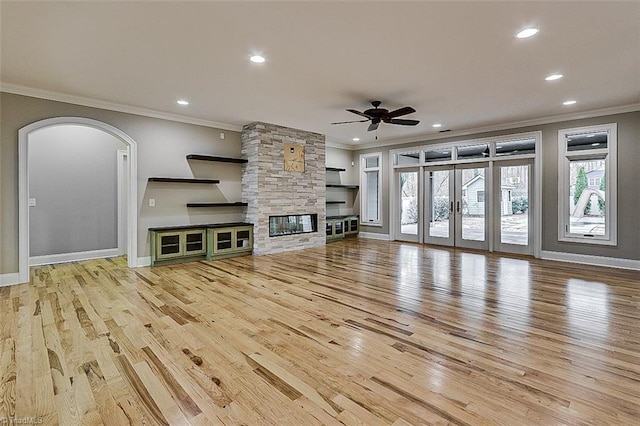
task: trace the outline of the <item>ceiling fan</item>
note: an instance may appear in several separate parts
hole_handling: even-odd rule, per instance
[[[371,103],[373,107],[362,112],[352,109],[346,109],[346,111],[365,117],[367,119],[361,120],[346,121],[330,123],[333,124],[342,124],[358,122],[365,122],[372,121],[367,130],[368,131],[376,130],[381,122],[398,125],[414,126],[418,124],[420,120],[404,119],[398,119],[398,117],[412,113],[417,111],[414,108],[407,106],[391,111],[383,108],[379,108],[381,101],[372,101]]]

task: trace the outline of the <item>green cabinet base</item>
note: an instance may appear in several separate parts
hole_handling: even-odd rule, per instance
[[[347,216],[330,216],[326,218],[326,239],[327,243],[339,240],[351,236],[356,236],[359,231],[359,216],[355,215],[349,215]]]
[[[206,259],[211,260],[251,254],[253,249],[253,225],[246,223],[224,223],[220,224],[195,225],[155,228],[149,228],[151,248],[151,266]]]

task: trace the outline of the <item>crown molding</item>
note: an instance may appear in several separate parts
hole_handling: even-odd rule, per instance
[[[501,124],[428,135],[420,135],[414,137],[355,145],[336,142],[326,142],[326,146],[336,148],[354,151],[366,149],[391,146],[437,140],[447,138],[465,136],[488,132],[498,131],[545,124],[631,112],[640,111],[640,103],[580,112],[563,114]],[[0,81],[0,92],[3,92],[61,102],[149,117],[231,131],[242,132],[242,126],[221,123],[174,114],[138,107],[66,94],[6,83]]]
[[[345,149],[358,150],[391,146],[436,140],[454,137],[474,135],[489,132],[514,129],[526,127],[589,118],[640,111],[640,103],[633,104],[580,112],[570,113],[540,118],[488,126],[428,135],[417,136],[403,139],[396,139],[384,142],[377,142],[355,146]]]
[[[0,92],[3,92],[32,97],[84,106],[131,114],[160,119],[196,125],[224,130],[241,132],[242,126],[221,123],[169,113],[138,107],[66,94],[0,82]]]
[[[359,147],[355,147],[352,145],[345,144],[337,142],[330,141],[326,141],[325,144],[326,147],[341,149],[346,150],[350,150],[352,151],[356,149],[360,149]]]

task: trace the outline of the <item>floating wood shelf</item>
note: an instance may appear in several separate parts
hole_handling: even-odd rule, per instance
[[[346,204],[346,201],[326,201],[326,204]]]
[[[353,189],[357,189],[360,187],[357,185],[353,185],[335,184],[327,184],[326,187],[329,188],[340,188]]]
[[[182,178],[159,177],[150,177],[147,182],[152,182],[175,183],[187,183],[208,184],[217,184],[221,181],[213,179]]]
[[[326,166],[326,171],[341,172],[345,171],[347,170],[343,168],[327,167]]]
[[[190,154],[185,157],[189,160],[196,160],[216,162],[237,163],[247,163],[248,159],[223,157],[206,155],[196,154]]]
[[[245,202],[232,202],[230,203],[189,203],[188,202],[187,207],[196,208],[202,208],[223,207],[241,207],[246,206],[249,204]]]

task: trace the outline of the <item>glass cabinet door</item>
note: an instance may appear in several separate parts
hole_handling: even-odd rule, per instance
[[[178,256],[182,255],[182,251],[180,239],[181,235],[180,231],[173,233],[166,233],[158,235],[159,243],[157,249],[157,259],[169,258]]]
[[[234,249],[232,238],[233,236],[233,231],[229,229],[222,230],[214,230],[214,249],[216,253],[217,253],[235,250]]]
[[[184,238],[185,242],[184,249],[184,253],[191,255],[200,254],[205,253],[206,249],[205,240],[205,230],[196,230],[194,231],[188,231],[184,232]]]
[[[343,235],[344,231],[344,222],[340,220],[341,221],[338,221],[334,222],[334,232],[336,236]]]
[[[326,236],[328,237],[332,237],[334,233],[333,230],[333,222],[331,221],[327,221],[326,224]]]
[[[235,248],[239,250],[248,249],[252,248],[252,233],[250,229],[236,229],[236,237]]]

